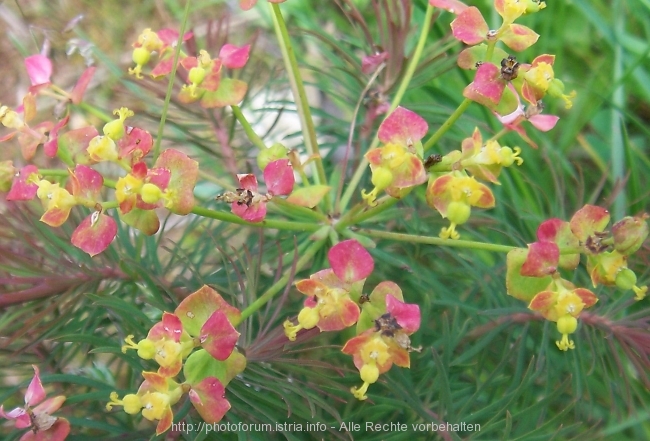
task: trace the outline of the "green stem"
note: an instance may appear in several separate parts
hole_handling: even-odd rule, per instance
[[[43,176],[62,177],[69,177],[70,175],[67,170],[57,169],[39,169],[38,174]],[[110,179],[104,179],[103,185],[110,188],[115,188],[116,182]]]
[[[336,230],[339,231],[351,225],[355,225],[365,221],[385,211],[393,206],[397,203],[398,199],[387,196],[380,199],[377,206],[367,209],[356,216],[356,213],[349,217],[342,218],[336,226]]]
[[[324,222],[328,220],[327,216],[321,213],[312,210],[308,208],[293,204],[279,197],[274,197],[269,201],[276,205],[284,211],[290,215],[295,216],[301,216],[313,219],[320,222]]]
[[[174,53],[174,59],[171,71],[164,103],[162,110],[160,122],[156,136],[153,152],[154,162],[159,157],[164,127],[173,89],[174,82],[184,36],[188,20],[191,0],[186,0],[186,3],[182,22],[176,47]]]
[[[390,232],[377,230],[361,229],[357,232],[371,237],[389,239],[407,242],[428,244],[440,246],[484,250],[496,252],[506,253],[518,247],[472,241],[462,240],[443,239],[438,237],[432,237]]]
[[[279,5],[275,3],[268,3],[271,9],[274,26],[285,64],[302,129],[306,148],[309,155],[315,157],[316,172],[316,184],[326,184],[327,180],[317,142],[316,132],[303,82],[293,48],[290,41],[288,32]],[[328,193],[324,199],[326,206],[331,210],[331,201]]]
[[[297,222],[280,220],[268,219],[256,223],[248,222],[233,214],[209,209],[202,207],[195,206],[192,210],[192,213],[200,216],[236,224],[265,228],[272,228],[280,230],[303,231],[314,232],[321,228],[321,225],[313,223],[303,222]]]
[[[259,137],[243,114],[241,110],[238,106],[233,105],[231,107],[234,115],[241,125],[249,140],[261,150],[267,149],[263,140]]]
[[[472,100],[466,98],[442,125],[438,129],[426,142],[423,146],[423,150],[425,153],[436,144],[439,140],[453,125],[465,111],[469,106],[472,102]]]
[[[83,110],[92,115],[105,122],[109,122],[113,120],[111,115],[85,102],[80,103],[72,106],[74,107]]]
[[[421,58],[428,34],[431,20],[434,8],[428,3],[420,35],[415,50],[395,95],[392,101],[388,115],[396,108],[398,107],[409,85]],[[359,183],[369,164],[367,159],[363,158],[354,173],[340,201],[340,211],[343,212],[347,207],[353,194],[356,190]],[[374,149],[379,143],[379,139],[375,137],[368,150]]]
[[[288,269],[280,279],[270,287],[258,298],[241,312],[240,321],[232,324],[235,326],[239,323],[247,318],[257,311],[262,307],[284,288],[291,278],[292,274],[300,270],[322,247],[325,243],[327,239],[321,239],[313,244],[303,252],[300,258],[295,265],[295,269],[293,268]]]

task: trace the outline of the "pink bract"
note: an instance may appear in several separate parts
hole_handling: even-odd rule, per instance
[[[536,242],[528,245],[529,250],[526,260],[521,269],[520,273],[522,276],[533,277],[542,277],[553,274],[557,271],[557,267],[559,263],[559,248],[554,242]]]
[[[472,6],[461,11],[456,18],[451,24],[452,32],[455,38],[469,45],[475,45],[485,40],[489,30],[489,26],[478,9]]]
[[[240,47],[230,44],[225,44],[221,49],[219,53],[219,57],[222,61],[224,66],[230,69],[239,69],[244,67],[248,60],[250,51],[250,45],[248,44]]]
[[[334,273],[341,280],[347,283],[351,283],[365,279],[371,274],[374,268],[374,261],[366,249],[357,240],[352,239],[340,242],[331,248],[328,253],[328,259]]]
[[[216,359],[222,361],[226,360],[233,351],[240,334],[235,329],[228,319],[224,312],[217,310],[210,316],[201,329],[199,337],[202,347]]]
[[[414,112],[402,107],[397,107],[381,124],[378,130],[378,139],[384,143],[394,143],[405,146],[410,146],[419,141],[425,136],[428,130],[428,125],[425,120]]]
[[[92,257],[104,251],[116,237],[117,231],[117,225],[114,219],[111,217],[99,212],[94,212],[83,220],[73,233],[71,239],[71,243],[82,250],[87,253]]]
[[[216,378],[212,377],[207,377],[197,384],[193,385],[189,393],[190,400],[198,412],[205,422],[210,424],[219,422],[231,407],[229,402],[225,399],[225,389],[221,382]]]
[[[397,322],[407,334],[411,334],[415,332],[419,329],[421,321],[421,317],[419,305],[415,304],[409,304],[401,301],[390,294],[386,296],[386,310],[395,318]]]
[[[19,170],[17,175],[14,179],[10,190],[6,197],[7,201],[30,200],[34,198],[38,190],[38,185],[32,182],[28,182],[30,175],[34,174],[38,175],[38,170],[36,166],[32,165],[28,165]]]
[[[273,195],[287,195],[292,192],[295,181],[293,170],[289,159],[280,159],[271,162],[266,166],[263,172],[266,185],[269,193]]]
[[[52,74],[52,63],[50,59],[43,55],[37,54],[28,57],[24,60],[27,72],[32,86],[38,86],[38,85],[50,83],[50,78]]]

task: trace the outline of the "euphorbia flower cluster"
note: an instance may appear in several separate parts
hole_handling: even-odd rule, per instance
[[[247,84],[239,79],[222,77],[223,68],[234,70],[243,68],[248,60],[251,45],[245,45],[240,47],[230,44],[225,44],[220,50],[218,58],[212,58],[206,50],[200,50],[198,55],[192,56],[180,50],[179,64],[187,71],[187,83],[181,90],[177,99],[184,103],[191,103],[200,100],[200,105],[205,108],[221,107],[238,104],[246,94]],[[180,35],[175,31],[168,29],[164,29],[154,33],[151,29],[145,29],[133,44],[134,48],[132,58],[136,66],[128,72],[141,80],[143,67],[149,63],[152,53],[157,52],[159,56],[159,62],[151,71],[151,76],[156,79],[169,75],[173,70],[174,51]],[[189,32],[183,36],[183,42],[193,38],[193,34]]]
[[[26,391],[24,399],[24,407],[5,412],[4,408],[0,404],[0,417],[15,421],[15,429],[29,429],[21,437],[19,441],[64,441],[70,432],[70,424],[66,418],[52,416],[54,412],[58,411],[67,398],[62,395],[46,399],[46,394],[40,378],[40,372],[38,367],[33,364],[34,375]]]
[[[65,133],[58,137],[55,153],[70,166],[76,165],[68,170],[69,176],[65,187],[59,182],[53,182],[41,176],[35,166],[29,165],[20,170],[14,179],[7,197],[8,201],[29,200],[37,197],[42,201],[45,212],[40,220],[55,228],[65,223],[73,207],[80,205],[91,209],[92,213],[77,227],[72,236],[72,243],[92,256],[105,250],[115,237],[118,225],[113,218],[104,213],[111,202],[102,202],[103,175],[89,166],[99,162],[113,162],[127,171],[127,175],[117,180],[115,196],[120,216],[124,222],[148,234],[153,234],[159,229],[159,221],[154,209],[164,207],[177,214],[184,215],[190,212],[194,204],[193,191],[198,175],[198,163],[177,150],[170,149],[163,151],[150,170],[143,160],[154,144],[148,131],[124,125],[125,119],[134,115],[129,109],[122,108],[114,112],[119,118],[105,124],[101,135],[92,127],[77,129]]]
[[[443,217],[449,219],[451,225],[442,229],[440,236],[444,238],[458,239],[461,235],[456,231],[456,227],[468,221],[471,214],[471,207],[490,208],[494,206],[495,200],[492,191],[485,185],[476,180],[479,179],[498,184],[498,177],[503,167],[508,167],[514,164],[520,165],[524,162],[520,155],[521,149],[502,146],[495,140],[489,140],[484,143],[479,130],[476,127],[471,137],[465,139],[462,143],[462,151],[455,150],[440,158],[438,163],[429,168],[432,173],[426,193],[426,200],[429,206],[438,210]],[[452,171],[440,173],[444,169]]]
[[[426,134],[428,130],[428,125],[425,120],[413,112],[402,107],[398,107],[380,124],[377,137],[385,146],[368,151],[365,156],[369,162],[372,173],[373,190],[368,193],[362,191],[362,196],[371,206],[376,205],[376,199],[379,193],[383,191],[396,198],[400,198],[407,194],[411,188],[426,181],[426,174],[422,159],[423,154],[421,140]]]
[[[264,220],[267,212],[266,204],[275,196],[289,195],[292,191],[295,183],[295,179],[292,166],[289,159],[277,159],[267,164],[263,170],[264,179],[267,186],[267,194],[260,194],[257,179],[253,174],[238,174],[239,188],[235,191],[226,192],[216,198],[231,204],[231,211],[236,215],[249,222],[260,222]]]
[[[472,47],[467,48],[459,55],[458,64],[462,69],[476,69],[475,79],[464,91],[464,96],[489,108],[500,115],[509,115],[517,112],[516,116],[534,113],[524,111],[519,104],[519,95],[534,108],[541,108],[541,100],[547,95],[560,98],[564,101],[567,108],[571,107],[575,92],[565,94],[563,82],[556,78],[553,69],[554,55],[544,54],[537,57],[529,64],[517,62],[516,58],[494,45],[500,41],[514,51],[522,51],[533,45],[540,36],[527,27],[513,22],[524,15],[537,12],[546,7],[545,2],[533,0],[494,0],[494,9],[502,17],[502,24],[497,30],[491,30],[477,7],[469,7],[458,0],[430,0],[431,5],[445,9],[457,15],[451,24],[452,33],[459,40]],[[547,130],[553,126],[556,119],[551,126],[547,122],[538,125],[540,130]]]
[[[583,309],[593,306],[597,301],[595,294],[586,288],[577,288],[570,282],[561,277],[559,269],[573,270],[579,265],[581,253],[586,254],[588,271],[594,287],[600,285],[614,285],[624,290],[632,289],[638,301],[646,296],[647,286],[637,286],[637,276],[627,265],[627,257],[639,249],[648,235],[647,214],[643,214],[633,217],[626,217],[614,224],[609,232],[605,229],[611,219],[607,209],[591,205],[586,205],[577,211],[569,222],[555,218],[542,222],[537,232],[538,241],[529,245],[528,250],[518,249],[511,251],[508,255],[507,285],[509,294],[529,303],[530,309],[541,313],[543,317],[556,323],[562,338],[556,345],[562,350],[574,349],[574,344],[567,336],[577,330],[577,317]]]
[[[140,358],[147,360],[154,359],[159,366],[158,372],[143,372],[144,381],[136,393],[125,395],[121,400],[117,393],[113,392],[106,407],[109,411],[115,405],[123,406],[125,412],[132,414],[141,413],[149,421],[158,421],[156,433],[160,434],[168,430],[173,420],[172,406],[186,393],[201,416],[208,423],[218,423],[231,406],[225,398],[225,387],[234,377],[245,369],[246,359],[234,348],[240,334],[232,326],[240,321],[240,311],[226,302],[219,293],[207,286],[203,286],[181,302],[173,313],[163,312],[162,320],[153,326],[145,339],[135,343],[133,335],[127,336],[122,350],[135,349]],[[182,371],[186,382],[180,383],[173,379]],[[214,377],[205,373],[214,371]],[[192,353],[193,349],[201,347],[198,351]]]
[[[348,341],[343,349],[344,353],[353,355],[355,366],[359,369],[363,385],[358,389],[352,388],[353,395],[360,400],[365,400],[368,386],[377,381],[379,375],[389,370],[393,363],[403,367],[409,367],[410,335],[419,328],[420,314],[418,305],[404,304],[402,292],[394,282],[381,282],[369,296],[362,294],[364,282],[374,269],[374,260],[357,240],[346,240],[332,247],[328,253],[328,259],[332,268],[319,271],[307,279],[296,282],[296,288],[302,293],[308,296],[297,318],[298,323],[294,324],[289,320],[284,322],[285,332],[290,340],[294,341],[299,331],[317,327],[322,331],[336,331],[345,329],[357,323],[357,336]]]

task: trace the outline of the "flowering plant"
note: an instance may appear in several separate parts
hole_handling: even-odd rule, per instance
[[[122,6],[123,17],[141,17],[112,35],[108,53],[90,17],[34,36],[40,53],[20,56],[20,81],[0,106],[0,305],[8,311],[0,319],[0,347],[17,360],[2,367],[0,422],[14,440],[160,438],[170,439],[224,439],[247,432],[281,432],[286,439],[319,438],[365,439],[361,432],[387,431],[380,418],[395,420],[428,438],[569,439],[628,430],[616,412],[646,408],[650,350],[647,298],[647,159],[641,147],[643,112],[613,118],[607,132],[585,80],[585,66],[574,62],[565,47],[599,56],[553,20],[581,7],[534,0],[496,0],[464,3],[457,0],[342,1],[305,7],[295,0],[248,0],[218,5],[185,0],[183,12],[166,3],[154,14],[144,2]],[[616,88],[643,64],[615,51]],[[23,367],[35,373],[22,399],[15,403]],[[620,90],[611,96],[614,110],[627,109]],[[621,22],[613,33],[634,45]],[[43,382],[66,393],[47,398]],[[625,436],[637,440],[644,429],[640,422]],[[64,38],[71,58],[62,59]],[[589,128],[577,123],[593,116]],[[587,81],[598,85],[600,71]]]

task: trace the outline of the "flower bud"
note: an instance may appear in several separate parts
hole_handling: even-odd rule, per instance
[[[612,226],[612,232],[614,243],[614,248],[622,254],[626,255],[630,255],[637,251],[642,245],[645,240],[648,236],[649,230],[647,221],[648,215],[644,213],[634,217],[627,216],[616,223]]]

